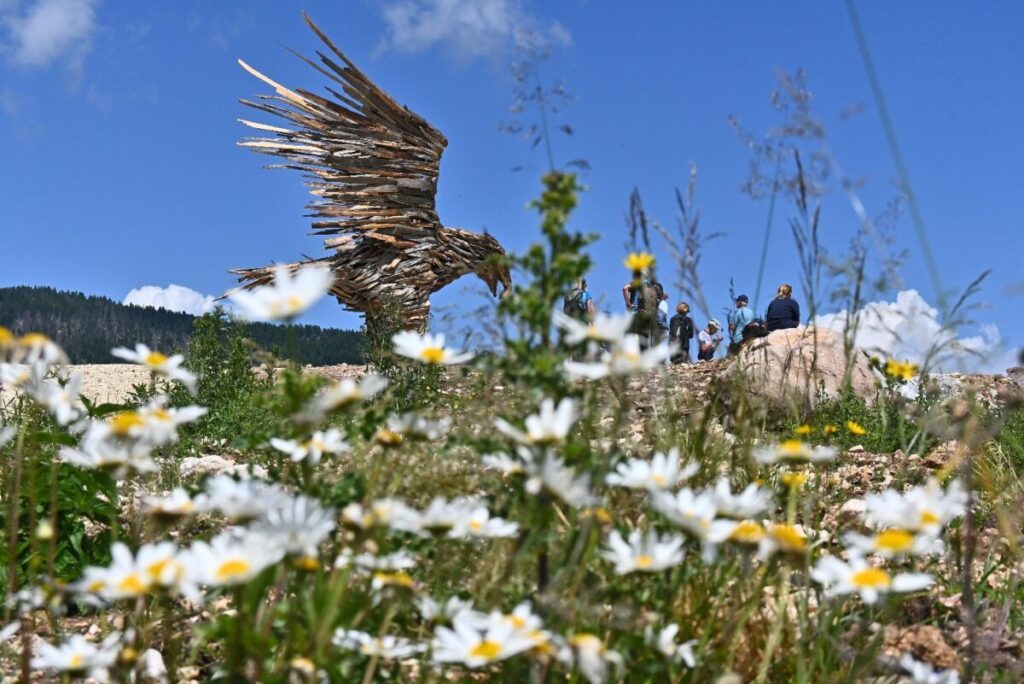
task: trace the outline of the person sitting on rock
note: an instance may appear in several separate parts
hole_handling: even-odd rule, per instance
[[[677,350],[672,357],[673,362],[691,364],[690,347],[690,341],[695,335],[694,323],[689,316],[689,304],[681,301],[676,308],[677,313],[670,319],[670,342]]]
[[[723,341],[723,337],[720,332],[721,326],[719,322],[715,319],[711,319],[708,323],[707,328],[701,330],[698,334],[698,341],[699,347],[698,356],[698,360],[709,361],[713,358],[718,345]]]
[[[748,307],[749,299],[746,294],[741,294],[736,299],[736,309],[729,313],[728,319],[730,340],[728,351],[729,357],[738,353],[744,341],[744,330],[748,324],[752,322],[756,317],[753,311]]]
[[[792,297],[792,287],[788,284],[781,284],[778,289],[777,296],[772,300],[767,308],[765,319],[768,332],[776,330],[795,328],[800,325],[800,311],[799,304]]]

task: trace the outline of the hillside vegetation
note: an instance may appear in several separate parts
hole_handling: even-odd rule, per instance
[[[162,309],[121,304],[108,298],[58,290],[48,287],[19,286],[0,289],[0,324],[18,334],[42,331],[64,349],[73,363],[112,363],[121,361],[109,355],[112,347],[133,346],[138,341],[152,348],[169,351],[185,349],[193,333],[196,316]],[[264,323],[251,323],[245,325],[245,335],[262,348],[279,351],[281,357],[293,357],[291,350],[298,349],[298,361],[304,364],[327,365],[362,362],[362,336],[358,331],[323,328],[313,325],[292,326],[291,331],[281,326]],[[294,344],[288,340],[289,333],[294,335]]]

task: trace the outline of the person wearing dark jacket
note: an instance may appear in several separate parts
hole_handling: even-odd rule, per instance
[[[691,363],[690,348],[690,340],[695,336],[695,329],[692,319],[688,316],[689,305],[684,302],[677,305],[676,314],[670,320],[669,338],[671,344],[676,346],[677,350],[672,357],[673,363]]]
[[[767,309],[765,319],[768,332],[784,329],[795,328],[800,325],[800,311],[799,304],[792,297],[792,287],[788,284],[783,284],[778,289],[776,298],[772,300]]]

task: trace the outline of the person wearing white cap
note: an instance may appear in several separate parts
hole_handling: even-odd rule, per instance
[[[720,332],[721,328],[721,324],[715,319],[710,319],[706,328],[701,330],[698,334],[698,360],[702,360],[707,361],[712,359],[719,344],[723,341],[723,337]]]

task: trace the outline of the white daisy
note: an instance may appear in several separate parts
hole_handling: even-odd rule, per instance
[[[206,414],[208,409],[198,406],[173,407],[169,408],[165,407],[167,399],[161,396],[156,398],[135,412],[143,422],[142,428],[134,435],[141,438],[155,446],[160,446],[178,442],[177,430],[179,426],[188,423],[194,422]]]
[[[431,420],[416,413],[411,412],[396,416],[389,416],[385,426],[379,429],[374,437],[377,442],[386,446],[399,446],[409,439],[431,441],[441,438],[448,432],[451,426],[451,419],[447,417],[437,420]]]
[[[740,520],[756,517],[766,511],[771,504],[771,492],[754,483],[750,484],[739,493],[733,494],[727,478],[722,478],[717,481],[712,493],[712,499],[719,515]]]
[[[474,354],[460,352],[445,347],[445,338],[443,334],[421,334],[411,331],[404,331],[394,334],[392,338],[395,353],[431,365],[450,365],[463,363],[472,359]]]
[[[866,604],[874,604],[881,594],[892,592],[912,592],[921,590],[931,585],[933,581],[932,575],[921,573],[902,573],[894,575],[879,567],[869,565],[862,557],[852,555],[848,564],[833,556],[825,556],[819,559],[811,574],[811,578],[825,587],[825,596],[830,596],[858,593]]]
[[[407,552],[403,550],[383,555],[376,555],[368,553],[363,553],[356,555],[349,549],[343,549],[335,561],[335,567],[341,568],[350,566],[354,566],[362,569],[390,571],[408,570],[416,566],[416,558]]]
[[[415,518],[399,519],[391,527],[414,533],[439,535],[448,534],[460,523],[467,522],[478,506],[474,500],[461,497],[451,500],[440,497],[436,497],[431,500],[426,509]]]
[[[343,509],[341,514],[343,523],[351,527],[365,530],[380,525],[391,527],[397,525],[396,529],[417,528],[420,514],[400,499],[386,498],[372,502],[368,508],[358,503],[350,503]]]
[[[13,637],[17,633],[21,626],[20,622],[15,621],[6,625],[2,628],[0,628],[0,645],[1,645]]]
[[[717,546],[728,539],[737,524],[733,521],[716,518],[717,510],[710,492],[696,493],[688,487],[680,490],[674,494],[663,492],[654,493],[651,500],[652,506],[701,543],[704,561],[711,562],[716,556]]]
[[[481,457],[482,462],[484,466],[501,472],[506,475],[519,474],[526,472],[527,466],[532,464],[533,458],[531,452],[523,447],[519,447],[526,454],[520,453],[520,458],[503,453],[491,454],[486,454]]]
[[[564,441],[578,417],[574,400],[570,398],[563,398],[556,407],[553,400],[549,398],[544,398],[541,403],[539,413],[528,416],[525,420],[526,431],[524,432],[515,427],[505,420],[500,418],[495,421],[495,425],[499,431],[522,444],[529,445],[551,445]]]
[[[353,650],[367,656],[375,656],[385,659],[399,659],[414,656],[426,650],[426,646],[405,638],[388,635],[376,637],[361,631],[344,629],[339,628],[335,631],[332,642],[341,649]]]
[[[460,615],[453,620],[452,627],[438,626],[435,631],[432,646],[432,656],[435,663],[454,662],[461,663],[471,668],[476,668],[506,659],[535,647],[538,643],[538,638],[519,629],[509,620],[490,618],[485,625],[480,625],[474,620]]]
[[[643,459],[631,459],[619,463],[614,472],[606,475],[606,482],[610,485],[634,489],[659,490],[670,490],[699,471],[698,463],[690,462],[680,468],[680,453],[678,448],[673,447],[667,452],[657,452],[649,462]]]
[[[373,398],[385,389],[388,384],[388,380],[382,376],[372,373],[366,373],[358,383],[351,379],[343,379],[329,387],[310,401],[304,415],[313,420],[318,420],[328,413],[348,405]]]
[[[121,647],[121,634],[114,632],[97,645],[88,641],[81,635],[75,633],[61,643],[55,646],[44,641],[37,642],[34,656],[30,664],[33,670],[47,670],[65,673],[73,677],[88,677],[104,683],[108,678],[108,670],[116,663]]]
[[[659,632],[655,643],[657,650],[668,659],[680,661],[692,669],[696,664],[696,659],[692,647],[698,642],[695,638],[682,643],[677,643],[675,639],[680,627],[676,624],[672,623],[668,625]]]
[[[967,494],[958,480],[953,480],[944,492],[936,478],[929,478],[925,485],[917,486],[902,494],[891,489],[875,494],[870,494],[865,497],[865,520],[867,524],[878,529],[895,528],[913,532],[923,532],[936,536],[945,525],[963,514],[967,500]]]
[[[14,425],[6,425],[2,428],[0,428],[0,447],[4,446],[8,442],[17,434],[17,427]]]
[[[143,506],[147,514],[161,520],[176,520],[191,515],[195,510],[195,505],[187,491],[178,486],[166,497],[152,496],[146,496],[143,500]]]
[[[334,277],[328,265],[310,264],[294,270],[294,274],[288,266],[283,265],[275,266],[273,284],[255,287],[249,290],[240,289],[229,293],[228,297],[239,309],[244,318],[255,321],[291,320],[305,311],[329,291],[334,281]]]
[[[198,585],[215,586],[227,586],[245,583],[257,576],[262,571],[280,560],[285,552],[282,548],[266,543],[266,540],[254,535],[241,536],[229,532],[218,535],[209,542],[197,542],[179,556],[188,579]]]
[[[290,498],[286,491],[279,485],[252,479],[237,480],[224,473],[208,478],[204,484],[204,492],[194,499],[195,509],[199,512],[218,512],[227,517],[242,520],[256,518],[287,504]]]
[[[590,477],[584,474],[578,475],[558,457],[549,453],[544,458],[539,466],[532,466],[528,471],[529,476],[525,484],[526,491],[534,496],[544,490],[561,499],[572,507],[583,508],[598,504],[601,500],[590,491]]]
[[[930,664],[918,661],[909,653],[904,653],[900,659],[899,664],[910,676],[912,684],[959,684],[960,680],[959,672],[955,669],[939,670],[934,670]]]
[[[59,425],[66,426],[84,415],[85,410],[80,397],[82,378],[79,374],[73,374],[63,383],[53,378],[44,379],[39,385],[24,384],[27,393],[52,414]]]
[[[568,642],[571,647],[575,662],[581,673],[591,684],[602,684],[607,680],[609,673],[609,664],[620,670],[624,664],[621,655],[614,651],[609,650],[601,639],[595,635],[586,633],[578,633],[569,638]]]
[[[594,363],[566,361],[565,369],[570,377],[594,380],[612,376],[631,376],[645,373],[664,364],[665,359],[669,357],[671,350],[667,340],[641,352],[639,338],[635,335],[627,335],[620,343],[614,346],[610,352],[605,354],[600,362]]]
[[[307,496],[300,495],[268,511],[260,518],[250,525],[250,533],[265,540],[270,546],[281,549],[286,553],[312,557],[318,556],[317,547],[328,537],[335,527],[335,509],[322,507],[317,500]]]
[[[513,537],[519,532],[517,523],[508,521],[499,517],[491,517],[490,513],[487,508],[479,506],[469,510],[468,515],[456,521],[448,536],[454,538],[492,538]]]
[[[943,543],[938,538],[926,533],[920,533],[916,534],[902,529],[887,529],[868,536],[853,532],[848,532],[843,539],[848,548],[861,554],[875,554],[884,558],[897,558],[909,555],[929,555],[940,553],[943,548]]]
[[[150,446],[134,439],[119,439],[105,422],[91,422],[77,448],[64,447],[59,453],[59,458],[63,461],[80,468],[100,470],[111,473],[116,480],[123,480],[136,473],[156,472],[159,468],[150,456]]]
[[[828,446],[812,446],[795,439],[790,439],[782,442],[775,446],[763,447],[756,449],[753,454],[755,460],[759,463],[766,465],[771,465],[781,463],[816,463],[834,460],[838,453],[836,449]]]
[[[324,453],[335,455],[351,451],[351,446],[345,442],[340,431],[334,427],[325,431],[315,431],[308,440],[301,442],[276,438],[271,438],[270,443],[276,449],[289,455],[290,459],[294,462],[308,461],[312,466],[318,465]]]
[[[679,535],[671,535],[659,536],[654,530],[650,530],[643,536],[639,530],[630,531],[628,541],[624,540],[619,531],[615,530],[608,537],[608,548],[601,553],[604,558],[615,564],[615,574],[623,575],[635,572],[658,572],[681,563],[684,557],[683,547],[684,539]]]
[[[466,600],[453,596],[442,604],[428,596],[420,596],[415,599],[415,604],[423,620],[427,622],[434,622],[451,624],[457,619],[475,626],[479,629],[485,628],[488,620],[488,615],[474,609],[472,601]]]
[[[68,358],[60,346],[43,333],[31,332],[17,338],[15,345],[15,355],[20,362],[28,364],[42,363],[48,366],[59,365],[64,365],[68,363]]]
[[[633,314],[610,314],[598,313],[595,317],[593,322],[589,323],[572,318],[556,308],[553,312],[552,323],[558,328],[566,332],[565,342],[571,346],[586,341],[620,344],[632,324]]]
[[[134,351],[124,347],[118,347],[111,350],[111,355],[146,367],[155,373],[163,376],[170,380],[176,380],[182,383],[191,393],[195,395],[196,385],[196,375],[181,366],[185,358],[180,354],[168,356],[158,351],[152,350],[145,344],[137,343]]]

